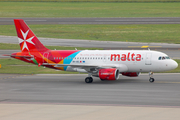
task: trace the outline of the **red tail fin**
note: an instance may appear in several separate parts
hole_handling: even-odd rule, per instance
[[[24,21],[25,20],[19,19],[14,19],[14,21],[16,29],[19,42],[20,46],[22,52],[35,51],[46,51],[48,50],[38,39],[32,31],[27,25]]]

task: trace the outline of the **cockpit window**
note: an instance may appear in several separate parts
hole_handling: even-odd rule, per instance
[[[170,59],[170,57],[166,56],[161,56],[157,59],[160,60]]]
[[[171,58],[167,56],[166,59],[170,59]]]

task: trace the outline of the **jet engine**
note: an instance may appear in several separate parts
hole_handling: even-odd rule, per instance
[[[122,72],[121,74],[124,76],[132,77],[136,77],[139,76],[140,72]]]
[[[101,69],[98,71],[98,75],[101,80],[117,80],[119,77],[119,70],[115,68],[109,68],[107,69]]]

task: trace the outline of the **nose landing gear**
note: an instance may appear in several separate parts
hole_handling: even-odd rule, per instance
[[[151,83],[154,82],[154,78],[150,78],[149,80]]]
[[[153,83],[155,80],[153,77],[153,72],[149,72],[149,78],[150,76],[149,82]]]

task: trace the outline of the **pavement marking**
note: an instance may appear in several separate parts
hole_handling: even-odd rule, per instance
[[[180,82],[169,82],[159,81],[155,82],[158,83],[169,83],[176,84],[180,84]]]
[[[13,79],[18,77],[27,76],[31,76],[29,75],[18,75],[16,76],[12,76],[8,77],[0,78],[0,80],[11,79]]]
[[[140,48],[148,48],[150,46],[143,46]]]
[[[24,20],[26,21],[37,22],[46,21],[48,20]]]
[[[128,46],[128,48],[154,48],[161,47],[163,46]]]

